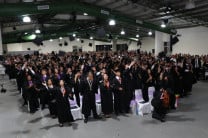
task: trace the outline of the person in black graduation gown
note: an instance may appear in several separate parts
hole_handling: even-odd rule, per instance
[[[113,84],[114,98],[114,111],[117,116],[120,113],[124,113],[124,108],[125,110],[124,103],[124,86],[123,81],[121,77],[121,74],[119,70],[118,70],[115,72],[116,76],[113,80]]]
[[[184,96],[186,96],[191,93],[193,81],[193,79],[192,66],[187,59],[186,61],[185,59],[183,67],[183,84]]]
[[[93,113],[93,115],[95,119],[100,119],[100,118],[97,113],[96,109],[96,105],[95,94],[98,93],[98,84],[94,77],[92,72],[89,72],[86,79],[83,81],[81,85],[82,85],[82,90],[81,94],[83,95],[82,104],[83,102],[82,108],[82,112],[84,115],[84,123],[87,123],[88,122],[88,118],[91,114],[91,110]]]
[[[44,85],[42,84],[45,84],[48,79],[47,73],[46,69],[42,69],[40,79],[39,77],[40,85],[40,89],[41,87],[40,94],[40,102],[42,111],[44,108],[45,110],[45,105],[47,104],[48,106],[48,102],[49,98],[48,100],[49,96],[47,90],[46,90]]]
[[[173,67],[173,72],[174,86],[174,90],[175,94],[179,94],[182,99],[184,95],[183,90],[183,84],[182,86],[183,82],[182,80],[183,78],[182,74],[183,72],[182,68],[178,65],[177,65]]]
[[[170,109],[176,109],[175,107],[175,103],[176,99],[174,89],[174,79],[172,74],[172,70],[171,70],[169,65],[166,65],[165,69],[163,73],[161,73],[162,77],[161,84],[161,88],[167,91],[169,95],[170,101]]]
[[[132,67],[134,63],[133,61],[130,65],[126,65],[125,68],[124,72],[123,73],[124,88],[125,94],[124,92],[125,112],[128,113],[129,113],[130,109],[130,103],[133,98],[133,95],[135,88],[134,84],[135,80],[133,76],[132,68],[130,67]]]
[[[65,81],[68,87],[72,88],[73,86],[73,84],[75,76],[73,72],[72,73],[72,68],[70,67],[68,67],[67,72],[65,76]]]
[[[80,108],[80,94],[82,90],[81,80],[82,82],[81,78],[81,74],[79,70],[76,74],[73,82],[74,92],[76,99],[77,104]]]
[[[29,74],[27,77],[27,79],[24,85],[24,89],[23,90],[26,95],[27,99],[29,103],[30,114],[31,113],[36,113],[34,112],[38,110],[37,109],[39,106],[38,98],[37,94],[38,94],[35,82]]]
[[[145,103],[149,101],[148,90],[149,85],[152,80],[152,76],[148,73],[149,68],[148,70],[147,65],[145,62],[142,66],[142,70],[141,74],[142,80],[142,92],[143,100],[145,100],[141,103]]]
[[[163,100],[163,95],[162,88],[161,90],[155,91],[153,98],[151,102],[151,103],[154,108],[153,112],[152,113],[152,118],[159,120],[162,122],[165,122],[165,116],[167,112],[167,110],[164,105]]]
[[[193,68],[193,72],[195,76],[195,77],[198,81],[200,77],[200,69],[202,65],[201,62],[201,60],[198,55],[197,56],[196,55],[194,59],[193,57],[191,64],[192,63]]]
[[[56,118],[57,116],[56,98],[55,96],[56,88],[53,84],[52,79],[48,79],[47,81],[47,85],[46,83],[44,84],[42,85],[44,85],[46,90],[47,90],[48,96],[49,94],[48,101],[49,111],[52,118]]]
[[[69,102],[69,98],[73,99],[73,95],[71,89],[68,87],[64,86],[64,81],[62,80],[60,80],[59,84],[60,84],[58,88],[56,90],[56,94],[55,98],[56,96],[57,113],[59,125],[61,127],[63,127],[63,123],[68,122],[69,122],[69,123],[74,121],[73,117],[71,113],[70,103]],[[69,125],[71,125],[70,123]]]
[[[102,111],[106,118],[110,117],[110,113],[111,115],[113,111],[113,94],[112,96],[113,90],[112,85],[108,78],[108,75],[105,73],[103,76],[103,81],[100,85],[101,99],[101,103]]]

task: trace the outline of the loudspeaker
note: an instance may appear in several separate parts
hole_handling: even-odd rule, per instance
[[[137,54],[140,54],[140,49],[137,49]]]
[[[171,39],[171,45],[175,45],[178,41],[179,43],[179,40],[177,36],[176,36],[172,38]]]
[[[26,49],[29,51],[32,49],[28,48]]]
[[[65,41],[64,44],[64,46],[68,46],[68,42]]]
[[[37,38],[33,40],[33,43],[37,45],[38,46],[43,45],[43,39],[41,38]]]
[[[168,46],[168,42],[164,42],[164,46]]]
[[[75,37],[71,36],[69,36],[69,40],[72,41],[76,40],[75,39]]]
[[[39,51],[34,51],[34,55],[39,56]]]
[[[81,43],[84,43],[84,40],[81,40]]]
[[[89,43],[89,46],[92,47],[92,43]]]
[[[143,43],[139,40],[137,43],[137,46],[141,46],[142,44]]]
[[[155,49],[152,49],[152,53],[154,54],[155,53]]]
[[[59,43],[59,45],[61,48],[63,44],[61,43]]]

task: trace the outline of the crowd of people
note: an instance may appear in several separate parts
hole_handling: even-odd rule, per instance
[[[119,52],[71,52],[59,55],[53,52],[49,54],[37,54],[29,55],[5,56],[5,60],[4,64],[6,68],[6,72],[9,76],[10,79],[15,78],[17,83],[17,86],[24,100],[23,106],[29,106],[30,113],[35,113],[40,107],[43,111],[47,106],[52,118],[57,118],[61,128],[65,122],[70,122],[74,121],[71,110],[69,99],[76,100],[78,106],[82,107],[82,113],[84,116],[84,122],[87,123],[92,110],[94,119],[99,119],[102,117],[97,114],[96,108],[95,95],[100,88],[101,98],[101,106],[104,117],[111,117],[112,114],[118,115],[130,112],[130,102],[135,99],[135,89],[141,89],[143,100],[141,103],[151,102],[154,108],[152,117],[163,122],[168,110],[175,109],[175,94],[180,95],[181,98],[188,96],[192,90],[192,86],[200,77],[201,67],[208,67],[208,56],[194,56],[182,54],[178,54],[169,56],[160,56],[156,57],[151,53],[136,51],[121,51]],[[149,102],[148,89],[149,86],[154,86],[156,91],[155,91],[153,100]],[[80,99],[80,94],[84,98]]]

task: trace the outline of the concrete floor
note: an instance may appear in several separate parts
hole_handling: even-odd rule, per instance
[[[26,108],[22,108],[21,105],[22,102],[21,97],[18,93],[15,85],[11,83],[8,79],[4,79],[4,81],[0,79],[0,85],[3,81],[8,92],[5,94],[0,94],[0,138],[208,138],[208,107],[208,82],[200,82],[194,86],[193,91],[193,95],[188,98],[180,100],[180,104],[178,109],[168,114],[167,118],[167,122],[163,123],[152,119],[150,115],[147,115],[143,117],[140,117],[132,115],[115,117],[105,120],[95,121],[91,121],[90,120],[88,124],[84,124],[82,120],[74,122],[72,126],[66,126],[62,128],[58,127],[57,119],[51,119],[48,114],[48,110],[40,111],[37,112],[33,115],[28,114]]]

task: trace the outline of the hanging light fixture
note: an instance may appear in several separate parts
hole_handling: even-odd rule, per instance
[[[120,33],[121,35],[125,35],[125,31],[122,29]]]
[[[31,22],[31,18],[28,16],[24,16],[22,20],[23,20],[23,22],[27,23]]]
[[[76,37],[76,34],[75,33],[71,36]]]
[[[109,21],[109,25],[111,26],[115,26],[116,25],[116,21],[112,19]]]
[[[40,34],[41,33],[40,29],[36,29],[35,32],[36,34]]]
[[[91,40],[95,39],[91,36],[90,39]]]
[[[148,34],[150,37],[152,35],[152,31],[149,31]]]
[[[139,34],[138,35],[137,33],[136,38],[139,38]]]
[[[166,25],[164,21],[161,23],[161,28],[166,28]]]
[[[63,38],[64,37],[59,37],[59,40],[62,40]]]

